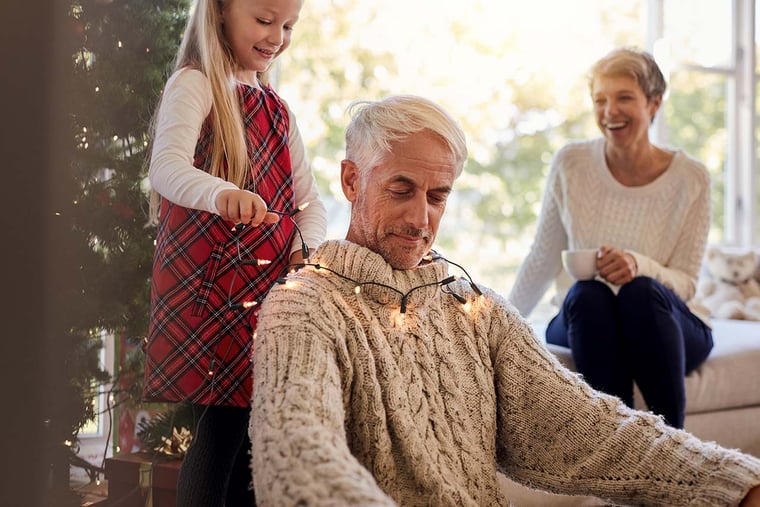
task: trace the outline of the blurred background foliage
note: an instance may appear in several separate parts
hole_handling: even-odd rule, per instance
[[[377,99],[393,93],[415,93],[440,102],[461,123],[467,136],[470,156],[463,175],[458,181],[438,236],[438,248],[454,261],[473,264],[467,268],[476,280],[505,293],[531,241],[546,176],[554,152],[569,139],[598,135],[591,114],[586,73],[592,62],[617,45],[643,46],[642,3],[592,0],[571,7],[559,2],[473,1],[463,10],[461,3],[431,0],[379,2],[350,2],[342,0],[308,0],[296,27],[291,48],[281,56],[277,71],[278,89],[296,113],[321,189],[328,202],[330,238],[345,235],[349,207],[341,193],[338,176],[343,152],[343,131],[348,120],[345,109],[353,99]]]

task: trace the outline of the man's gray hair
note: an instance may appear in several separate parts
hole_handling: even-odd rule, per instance
[[[390,144],[394,141],[403,140],[412,134],[427,130],[437,134],[448,146],[455,158],[458,178],[462,171],[467,157],[466,141],[464,133],[459,125],[445,110],[435,103],[422,97],[411,95],[394,95],[378,101],[359,100],[351,103],[348,110],[352,118],[346,130],[346,158],[354,162],[362,173],[380,164],[391,149]]]

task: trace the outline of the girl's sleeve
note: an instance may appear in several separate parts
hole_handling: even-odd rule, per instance
[[[235,184],[209,174],[193,166],[195,150],[202,126],[211,109],[212,97],[208,80],[200,71],[193,69],[182,69],[172,75],[166,84],[157,116],[157,120],[149,170],[149,180],[153,189],[167,199],[184,207],[218,213],[215,202],[217,196],[222,190],[238,188]]]
[[[293,176],[296,207],[308,203],[308,207],[293,217],[303,236],[304,243],[313,251],[326,237],[326,208],[319,195],[315,179],[310,165],[306,157],[304,144],[293,113],[288,107],[288,112],[290,119],[288,142],[292,165],[292,172]],[[291,253],[300,250],[300,238],[292,244]]]

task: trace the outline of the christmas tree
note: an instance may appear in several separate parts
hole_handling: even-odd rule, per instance
[[[179,44],[187,15],[189,0],[72,0],[69,4],[66,35],[69,59],[65,82],[69,122],[59,128],[67,129],[71,155],[60,166],[60,186],[54,194],[57,222],[50,232],[51,244],[74,246],[56,253],[49,279],[50,299],[59,303],[52,320],[50,340],[65,357],[60,357],[61,377],[67,380],[45,418],[46,445],[50,448],[52,505],[68,505],[68,467],[76,445],[77,432],[85,422],[94,419],[93,399],[109,377],[98,362],[103,332],[114,333],[138,347],[147,333],[150,276],[155,230],[148,226],[147,160],[151,120]],[[143,370],[138,358],[116,374],[123,378],[116,385],[131,385],[131,390],[117,393],[116,402],[137,402]]]

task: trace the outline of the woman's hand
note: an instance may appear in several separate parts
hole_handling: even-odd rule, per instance
[[[249,191],[239,190],[225,190],[219,193],[216,199],[215,203],[220,215],[223,219],[231,222],[235,224],[249,224],[253,226],[257,226],[261,224],[272,224],[279,221],[279,215],[267,211],[267,205],[259,195]]]
[[[597,264],[599,275],[607,281],[616,285],[622,285],[629,282],[638,275],[637,266],[634,256],[620,249],[609,246],[601,246],[598,253]]]

